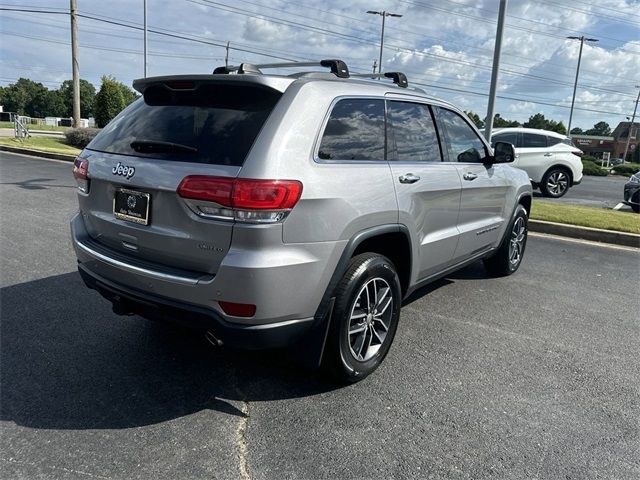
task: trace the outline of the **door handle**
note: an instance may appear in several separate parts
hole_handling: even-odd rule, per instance
[[[407,174],[400,176],[399,179],[400,183],[411,184],[418,182],[420,179],[420,177],[411,173],[407,173]]]
[[[543,155],[546,157],[548,157],[554,155],[551,153],[547,153]]]
[[[467,172],[463,174],[464,181],[465,180],[471,181],[477,178],[477,174],[468,172]]]

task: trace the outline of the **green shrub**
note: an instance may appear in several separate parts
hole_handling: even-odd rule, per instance
[[[640,170],[640,163],[629,163],[625,164],[618,165],[613,168],[614,174],[621,175],[630,176],[634,174]]]
[[[594,157],[588,156],[583,156],[582,158],[583,164],[585,161],[588,162],[595,163],[599,161],[600,160]]]
[[[585,161],[583,160],[583,175],[600,176],[607,176],[608,174],[607,170],[603,169],[594,163],[593,162]]]
[[[100,130],[95,128],[76,128],[65,131],[65,135],[67,144],[79,148],[85,148],[88,144],[96,135]]]

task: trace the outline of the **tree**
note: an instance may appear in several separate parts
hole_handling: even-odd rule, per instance
[[[138,96],[135,91],[134,91],[130,88],[124,84],[120,82],[116,82],[116,83],[121,91],[125,105],[126,106],[133,102],[134,101],[138,98]]]
[[[596,123],[593,127],[585,132],[587,135],[602,136],[611,136],[611,129],[608,123],[603,121],[599,121],[601,122]]]
[[[571,131],[570,133],[573,135],[579,135],[584,134],[584,131],[582,129],[578,127],[574,127]]]
[[[527,128],[531,128],[547,130],[556,132],[562,134],[566,136],[567,130],[562,121],[558,122],[553,120],[549,120],[545,118],[543,114],[539,113],[531,116],[528,121],[522,125]]]
[[[15,112],[21,115],[26,115],[37,116],[31,111],[33,106],[31,102],[40,94],[47,90],[41,83],[37,83],[25,78],[20,78],[19,80],[5,88],[3,103],[5,111]]]
[[[465,111],[465,113],[474,123],[478,129],[482,128],[484,127],[484,123],[476,113],[472,111]]]
[[[49,90],[44,88],[37,91],[35,95],[28,103],[27,107],[31,116],[38,118],[42,118],[50,116],[55,117],[65,116],[65,109],[63,99],[59,92],[55,90]]]
[[[493,127],[495,128],[516,127],[520,127],[521,125],[520,123],[516,121],[512,121],[504,119],[499,115],[501,114],[495,114],[494,119]]]
[[[95,98],[94,109],[94,116],[98,127],[105,127],[126,105],[123,97],[122,90],[118,83],[113,77],[103,76],[101,87]]]
[[[84,79],[80,79],[80,114],[82,118],[88,118],[93,115],[93,110],[96,93],[94,85]],[[64,113],[60,116],[71,117],[73,114],[73,84],[72,80],[65,80],[61,85],[58,91],[63,101],[64,107]]]

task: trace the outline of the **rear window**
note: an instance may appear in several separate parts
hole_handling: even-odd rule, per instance
[[[93,150],[112,153],[187,162],[241,166],[258,134],[282,93],[263,87],[237,85],[203,84],[192,90],[173,90],[163,85],[156,85],[146,88],[144,97],[130,105],[105,127],[91,142],[87,148]]]

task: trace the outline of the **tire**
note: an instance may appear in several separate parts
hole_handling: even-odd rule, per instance
[[[398,325],[402,298],[399,278],[392,262],[385,257],[374,253],[363,253],[353,258],[334,293],[336,299],[327,342],[323,355],[322,368],[329,377],[341,383],[354,383],[363,379],[375,370],[385,358],[393,341]],[[375,301],[367,303],[367,299]]]
[[[517,271],[522,261],[526,247],[528,227],[528,221],[526,209],[522,205],[518,205],[515,210],[503,240],[500,246],[494,255],[483,260],[486,269],[494,276],[507,276],[512,274]]]
[[[634,204],[635,205],[631,205],[632,210],[636,213],[640,213],[640,205]]]
[[[570,175],[566,169],[560,168],[553,168],[546,172],[540,184],[540,190],[545,197],[555,198],[559,198],[565,195],[570,188],[571,180]]]

